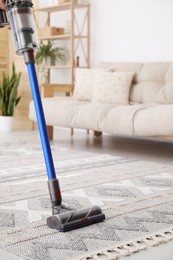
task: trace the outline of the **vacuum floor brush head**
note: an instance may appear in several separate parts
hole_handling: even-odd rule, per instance
[[[101,208],[97,206],[95,206],[91,208],[75,210],[72,210],[62,205],[61,205],[57,207],[57,211],[58,213],[51,216],[47,218],[47,224],[49,228],[60,230],[58,231],[64,232],[78,228],[85,226],[103,221],[105,218],[105,216],[102,212]]]

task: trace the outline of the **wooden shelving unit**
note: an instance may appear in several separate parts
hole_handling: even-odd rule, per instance
[[[78,4],[74,0],[70,0],[72,1],[69,3],[60,4],[49,6],[34,9],[34,13],[37,26],[39,29],[39,22],[36,16],[43,12],[47,14],[47,18],[45,26],[51,26],[50,22],[51,20],[51,14],[64,11],[70,11],[64,14],[70,16],[71,30],[68,34],[49,36],[39,37],[39,41],[70,41],[70,64],[62,66],[45,66],[46,70],[47,68],[50,76],[50,70],[55,69],[59,70],[60,69],[70,69],[70,80],[69,84],[73,85],[74,83],[75,75],[74,70],[75,72],[75,60],[78,55],[77,54],[80,45],[82,56],[85,63],[80,65],[83,67],[90,67],[90,4]],[[79,24],[77,17],[76,10],[84,9],[86,10],[85,14],[83,18],[83,24]],[[86,28],[84,34],[84,30],[87,26],[87,31]],[[58,22],[57,23],[57,27],[59,27]],[[83,42],[85,39],[85,45]],[[71,87],[69,90],[71,91]],[[58,71],[57,74],[58,76]]]

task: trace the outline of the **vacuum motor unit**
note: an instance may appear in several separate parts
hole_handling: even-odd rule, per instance
[[[19,0],[7,0],[6,3],[6,8],[7,10],[11,28],[13,35],[14,43],[17,55],[23,55],[24,51],[34,50],[38,48],[38,40],[36,32],[35,23],[33,15],[32,7],[33,5],[31,0],[27,0],[23,1]]]

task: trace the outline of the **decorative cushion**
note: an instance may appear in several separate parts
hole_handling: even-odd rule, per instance
[[[77,69],[76,70],[76,79],[74,91],[73,96],[79,100],[90,100],[91,102],[93,90],[95,83],[95,69],[83,69],[79,68]]]
[[[131,84],[134,74],[135,73],[129,72],[114,72],[102,71],[98,71],[96,75],[95,87],[93,92],[92,101],[95,102],[101,102],[115,104],[120,104],[124,105],[128,104],[129,100],[129,93]]]

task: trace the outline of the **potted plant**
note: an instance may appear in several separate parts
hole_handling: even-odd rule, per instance
[[[11,78],[8,74],[4,73],[3,74],[3,78],[1,83],[0,84],[0,131],[11,131],[13,128],[13,118],[15,110],[15,108],[19,102],[21,97],[19,96],[18,95],[18,88],[21,76],[21,73],[16,74],[15,66],[13,62],[12,69],[12,73]]]
[[[47,42],[49,43],[45,44],[42,42],[41,41],[39,48],[39,49],[36,54],[36,63],[39,65],[44,65],[51,66],[55,65],[55,62],[58,61],[66,61],[66,56],[64,48],[57,47],[53,47],[52,42]]]
[[[39,49],[36,54],[36,62],[39,66],[39,64],[43,64],[48,66],[56,64],[55,63],[55,58],[56,56],[55,51],[52,46],[52,44],[53,43],[49,42],[46,44],[45,44],[41,42],[39,48]]]
[[[44,66],[53,66],[56,64],[64,64],[67,62],[68,56],[67,58],[67,53],[64,48],[57,47],[53,47],[53,46],[52,42],[47,42],[49,43],[45,44],[42,42],[41,41],[39,48],[39,50],[37,51],[35,59],[38,66],[38,73],[39,83],[43,84],[48,82],[48,71],[46,67]]]

